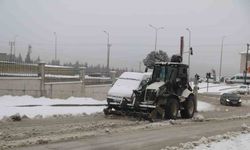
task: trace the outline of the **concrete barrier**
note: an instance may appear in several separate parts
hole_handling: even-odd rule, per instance
[[[107,96],[108,91],[111,87],[113,85],[109,84],[104,84],[106,85],[86,85],[85,88],[85,97],[91,97],[95,99],[101,100],[105,100]]]
[[[46,82],[45,77],[45,63],[41,62],[38,65],[38,67],[39,77],[0,77],[0,95],[14,95],[18,96],[23,95],[28,95],[36,97],[43,96],[53,98],[63,98],[61,99],[67,98],[72,96],[77,97],[91,97],[95,99],[99,99],[102,100],[106,99],[106,97],[107,93],[111,86],[111,84],[105,84],[106,82],[110,83],[110,79],[106,80],[107,79],[104,80],[96,78],[85,80],[85,74],[84,67],[80,68],[80,72],[79,77],[80,81],[64,82]],[[98,83],[103,85],[87,85],[92,83]],[[115,73],[114,71],[113,75],[115,78]]]
[[[85,85],[80,81],[75,81],[73,82],[55,82],[45,83],[44,86],[44,91],[43,95],[46,97],[55,98],[59,98],[64,99],[72,96],[77,97],[91,97],[95,99],[103,100],[107,98],[106,97],[107,93],[111,86],[111,84],[91,85]],[[40,85],[41,81],[41,78],[35,77],[0,77],[0,96],[7,95],[19,96],[24,95],[29,95],[35,97],[40,97],[41,93]]]
[[[35,97],[39,97],[41,95],[40,86],[41,78],[35,77],[1,77],[0,80],[0,95],[12,95],[16,96],[25,95],[30,95]]]

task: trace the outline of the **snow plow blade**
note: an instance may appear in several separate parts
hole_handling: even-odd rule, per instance
[[[108,107],[103,110],[104,114],[107,115],[116,115],[127,116],[131,116],[135,118],[146,120],[153,122],[153,120],[157,119],[156,113],[158,109],[153,105],[149,105],[135,104],[129,103],[129,101],[125,98],[124,98],[121,103],[113,103],[108,101]]]
[[[150,113],[139,112],[131,111],[130,111],[114,110],[106,108],[103,110],[105,115],[116,115],[127,116],[131,116],[135,118],[137,118],[141,120],[141,119],[151,121],[149,122],[153,122],[153,118],[152,118]]]

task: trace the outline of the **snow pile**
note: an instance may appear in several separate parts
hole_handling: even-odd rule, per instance
[[[52,99],[43,97],[39,98],[35,98],[30,96],[3,96],[1,97],[0,98],[0,119],[1,119],[5,116],[10,116],[18,113],[22,116],[25,115],[29,117],[29,118],[33,118],[38,116],[43,117],[51,116],[59,114],[70,114],[74,115],[79,114],[90,114],[100,112],[106,107],[104,106],[55,106],[53,107],[49,105],[56,105],[60,104],[67,105],[67,104],[72,105],[93,104],[106,104],[106,101],[101,101],[95,100],[91,98],[79,98],[71,97],[65,100],[61,99]]]
[[[205,117],[203,115],[199,114],[195,114],[192,119],[193,120],[197,122],[201,122],[205,121]]]
[[[208,111],[212,111],[216,108],[214,106],[206,102],[200,101],[198,101],[197,104],[197,110],[200,112]]]
[[[228,149],[232,150],[236,150],[240,149],[243,150],[248,150],[250,145],[250,127],[245,124],[243,124],[242,127],[243,131],[239,132],[229,132],[225,134],[221,135],[212,136],[207,138],[208,137],[203,137],[198,140],[199,141],[195,141],[184,143],[180,143],[178,147],[176,146],[171,146],[173,147],[167,146],[163,149],[162,150],[207,150],[228,150]]]
[[[250,142],[249,144],[250,138],[250,133],[247,134],[242,134],[232,138],[228,137],[224,137],[226,138],[221,141],[222,142],[217,141],[212,143],[207,144],[203,144],[194,148],[194,150],[201,150],[199,149],[206,150],[229,150],[227,149],[234,150],[249,150]]]

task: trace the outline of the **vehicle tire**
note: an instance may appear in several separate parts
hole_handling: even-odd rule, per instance
[[[170,98],[167,102],[165,109],[165,119],[176,119],[178,115],[179,108],[179,104],[177,99],[175,98]]]
[[[220,99],[220,103],[221,105],[225,105],[223,101],[223,100]]]
[[[110,112],[108,108],[104,108],[103,111],[105,115],[105,116],[110,115]]]
[[[181,115],[181,117],[186,119],[188,118],[192,118],[194,114],[195,110],[195,105],[194,96],[190,95],[185,101],[184,103],[183,101],[183,107],[184,109],[180,111]]]

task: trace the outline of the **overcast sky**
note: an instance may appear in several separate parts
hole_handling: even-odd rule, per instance
[[[140,60],[141,62],[150,51],[154,50],[154,44],[155,34],[153,29],[147,25],[151,24],[158,27],[164,26],[164,29],[159,31],[158,38],[158,48],[167,52],[169,56],[179,52],[179,44],[180,36],[184,36],[186,51],[188,47],[188,32],[186,28],[190,28],[192,33],[191,44],[193,48],[194,54],[191,58],[191,74],[200,73],[202,76],[213,68],[218,72],[222,36],[226,36],[224,43],[223,68],[222,75],[231,75],[239,72],[240,60],[239,52],[246,50],[246,43],[250,43],[250,0],[141,0],[0,0],[0,51],[9,53],[9,41],[14,39],[15,35],[18,35],[16,39],[16,54],[20,53],[26,55],[28,44],[32,44],[32,58],[37,58],[39,55],[43,61],[51,61],[54,57],[54,32],[56,32],[58,37],[58,58],[63,62],[75,61],[86,62],[90,64],[102,64],[106,65],[106,42],[107,38],[103,31],[104,29],[110,33],[110,42],[112,42],[110,67],[125,67],[138,69]],[[187,53],[184,56],[184,62],[187,62]]]

